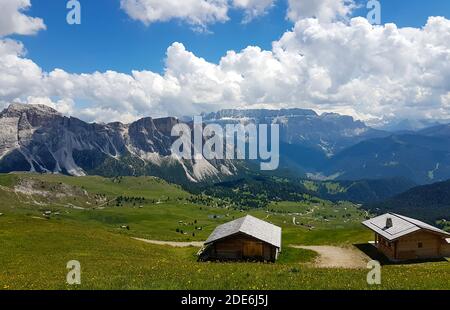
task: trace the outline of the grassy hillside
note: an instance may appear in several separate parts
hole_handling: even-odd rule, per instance
[[[416,184],[406,179],[400,178],[394,178],[392,179],[364,180],[352,181],[323,181],[323,182],[307,180],[302,181],[302,183],[307,189],[311,191],[313,195],[334,201],[346,200],[358,203],[372,203],[382,201],[408,190],[417,185]]]
[[[360,222],[367,214],[352,203],[334,204],[330,202],[314,198],[303,199],[299,202],[281,201],[269,204],[266,208],[248,209],[244,211],[240,206],[233,206],[225,200],[202,195],[194,196],[182,190],[179,186],[173,185],[154,177],[121,177],[117,178],[85,177],[76,178],[58,175],[17,174],[13,175],[0,175],[0,184],[10,185],[0,189],[0,197],[4,203],[0,204],[0,212],[7,214],[11,213],[44,218],[48,220],[78,222],[104,228],[117,233],[152,239],[184,241],[204,241],[216,226],[225,222],[250,214],[284,227],[286,236],[291,235],[290,231],[301,232],[292,242],[305,242],[305,239],[313,239],[319,229],[346,230],[350,228],[366,233]],[[332,235],[330,242],[338,243],[349,241],[346,239],[341,240]],[[127,225],[130,230],[120,228]],[[296,223],[292,220],[296,216]]]
[[[72,177],[50,175],[16,174],[12,175],[0,175],[0,239],[2,243],[0,254],[0,289],[74,289],[65,284],[67,262],[74,259],[80,261],[82,269],[82,284],[78,289],[219,289],[374,289],[366,284],[367,269],[318,269],[311,264],[316,257],[315,252],[290,248],[290,244],[349,246],[371,240],[372,234],[360,225],[360,221],[368,215],[352,203],[335,204],[327,201],[309,200],[299,202],[283,201],[272,203],[266,208],[243,211],[238,208],[224,207],[219,199],[203,196],[195,197],[178,187],[152,177],[128,178]],[[203,241],[217,225],[249,213],[283,227],[283,252],[276,264],[250,263],[201,263],[196,261],[197,248],[175,248],[144,243],[130,237],[175,241]],[[391,289],[427,289],[448,288],[447,261],[423,264],[383,267],[383,285],[376,288]]]
[[[82,285],[76,289],[202,289],[206,288],[211,289],[372,289],[366,283],[366,270],[321,269],[309,267],[303,263],[311,260],[314,256],[310,251],[285,249],[283,256],[289,259],[283,258],[275,264],[249,263],[200,263],[195,261],[196,248],[174,248],[152,245],[133,240],[125,236],[86,224],[61,221],[48,221],[18,216],[9,216],[0,218],[2,246],[0,261],[2,268],[0,275],[0,289],[75,289],[65,284],[66,264],[69,260],[76,259],[80,261],[82,270]],[[382,289],[439,289],[448,288],[448,262],[442,262],[423,265],[393,266],[383,266],[383,282]]]
[[[231,205],[246,209],[253,208],[266,208],[271,202],[278,201],[294,201],[292,202],[317,200],[316,197],[322,198],[319,200],[328,200],[336,202],[343,201],[351,201],[355,203],[371,203],[383,201],[398,194],[406,191],[415,186],[416,184],[408,180],[400,178],[373,180],[345,181],[318,181],[294,178],[287,178],[275,176],[261,175],[257,176],[253,175],[248,175],[246,177],[205,186],[203,188],[198,186],[189,189],[193,192],[202,192],[206,194],[224,199]]]

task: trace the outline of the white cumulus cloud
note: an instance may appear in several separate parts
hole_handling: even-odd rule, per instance
[[[36,33],[41,30],[46,29],[46,26],[41,18],[31,17],[24,14],[25,11],[31,7],[30,0],[0,0],[0,37],[9,35],[13,34],[26,35],[31,35]]]
[[[121,7],[132,19],[137,20],[147,25],[157,22],[165,22],[173,20],[178,20],[183,21],[191,25],[195,28],[205,29],[208,25],[220,22],[225,22],[229,20],[228,14],[230,9],[243,10],[245,15],[244,22],[248,22],[258,16],[265,14],[273,4],[275,0],[163,0],[121,0]]]
[[[272,7],[275,1],[276,0],[233,0],[232,4],[236,8],[243,9],[245,13],[245,17],[244,22],[248,22],[255,18],[255,17],[263,15],[267,12],[268,9]]]
[[[218,22],[224,22],[228,20],[228,0],[163,0],[121,0],[121,7],[131,18],[142,22],[147,25],[156,22],[164,22],[176,19],[185,21],[192,25],[201,27]]]
[[[318,19],[322,21],[328,22],[336,19],[337,18],[345,18],[349,16],[356,5],[354,0],[288,0],[288,18],[292,21],[297,21],[304,18],[308,18],[313,17]]]

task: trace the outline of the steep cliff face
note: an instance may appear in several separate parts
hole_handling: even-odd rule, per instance
[[[220,180],[224,176],[236,173],[236,168],[230,161],[182,160],[172,157],[170,149],[175,137],[171,137],[171,128],[180,121],[174,118],[164,118],[160,119],[144,118],[130,124],[113,123],[109,124],[89,124],[78,119],[63,116],[56,111],[46,106],[33,105],[12,104],[0,114],[0,172],[23,171],[29,171],[53,173],[63,173],[78,176],[94,173],[104,175],[140,175],[147,174],[160,176],[175,181],[188,180],[194,182],[210,179]]]

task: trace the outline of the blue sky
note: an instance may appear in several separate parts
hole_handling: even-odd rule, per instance
[[[118,0],[81,0],[82,8],[82,25],[70,26],[66,23],[66,10],[64,1],[41,0],[34,2],[29,14],[44,18],[48,30],[39,33],[36,37],[25,37],[21,39],[25,43],[30,56],[45,69],[50,70],[57,67],[73,72],[91,72],[96,70],[103,71],[109,69],[126,72],[136,69],[140,70],[145,69],[159,72],[163,70],[166,50],[174,42],[182,42],[190,51],[210,61],[217,62],[229,49],[240,50],[250,45],[257,45],[266,49],[271,49],[271,42],[279,38],[285,30],[292,26],[285,18],[286,4],[281,0],[268,15],[257,19],[247,24],[241,24],[242,13],[237,11],[231,11],[229,22],[215,24],[207,26],[210,33],[202,33],[193,31],[191,26],[179,21],[159,22],[146,26],[138,21],[133,21],[122,11]]]
[[[150,70],[156,72],[163,72],[166,49],[174,42],[181,42],[197,56],[215,63],[229,50],[239,51],[250,45],[255,45],[270,51],[272,42],[277,39],[294,24],[286,19],[287,4],[285,0],[278,0],[273,8],[265,15],[246,24],[242,23],[242,12],[233,9],[229,14],[230,18],[229,22],[212,24],[208,26],[209,33],[193,31],[189,25],[181,21],[159,22],[146,26],[139,22],[131,19],[120,7],[119,0],[80,0],[82,7],[82,25],[70,26],[66,23],[66,1],[41,0],[32,2],[32,8],[27,14],[43,18],[48,28],[33,36],[14,36],[25,44],[29,57],[47,71],[59,68],[75,73],[86,73],[110,70],[128,73],[132,70]],[[382,0],[382,23],[393,22],[400,26],[422,27],[429,16],[445,16],[450,19],[450,1],[440,0]],[[358,1],[362,7],[354,12],[354,16],[364,16],[368,13],[364,5],[367,1]]]

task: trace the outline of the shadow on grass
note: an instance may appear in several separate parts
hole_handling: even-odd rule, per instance
[[[435,262],[445,262],[449,260],[443,258],[421,259],[410,260],[397,262],[390,261],[385,255],[378,251],[374,245],[367,243],[362,244],[355,244],[353,245],[373,260],[379,261],[381,265],[400,265],[417,264]]]

